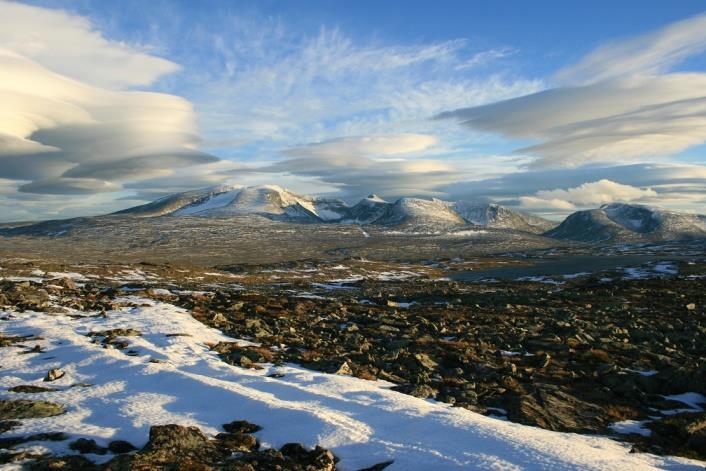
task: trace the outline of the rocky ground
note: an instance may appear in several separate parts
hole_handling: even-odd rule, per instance
[[[605,435],[633,443],[634,451],[683,456],[706,460],[706,340],[706,257],[693,256],[688,260],[648,262],[644,266],[529,280],[460,282],[451,281],[459,271],[529,263],[519,257],[429,260],[423,263],[369,262],[362,260],[292,262],[265,266],[232,266],[211,269],[161,264],[116,265],[112,264],[64,265],[52,261],[4,258],[0,275],[0,310],[108,311],[115,308],[115,298],[126,293],[164,301],[189,310],[195,319],[234,338],[252,341],[250,347],[238,342],[220,342],[210,346],[227,363],[254,370],[266,364],[295,363],[314,370],[394,383],[394,389],[417,397],[434,399],[484,414],[550,430]],[[95,466],[79,455],[66,458],[19,456],[11,450],[24,440],[2,439],[0,443],[5,461],[32,457],[31,469],[279,469],[335,469],[335,457],[324,449],[307,450],[296,444],[277,450],[260,450],[245,424],[208,440],[199,430],[173,426],[151,428],[149,444],[136,453],[124,443],[111,461]],[[18,420],[61,413],[60,405],[39,401],[4,400],[0,404],[1,431],[9,431]],[[130,353],[131,337],[141,333],[125,331],[92,332],[94,342]],[[0,335],[0,348],[21,344],[29,355],[35,349],[30,338]],[[72,449],[95,453],[95,443],[80,442]],[[59,440],[67,437],[48,436],[41,439]]]
[[[271,293],[215,293],[211,296],[180,296],[178,303],[192,310],[197,318],[235,337],[256,340],[261,346],[244,348],[231,344],[214,345],[225,361],[244,367],[257,368],[259,363],[292,362],[323,371],[397,383],[397,390],[419,397],[432,398],[486,414],[506,415],[509,420],[553,430],[586,433],[610,433],[612,424],[641,420],[652,433],[647,438],[639,432],[624,437],[635,441],[636,449],[706,458],[706,413],[686,411],[683,402],[670,397],[693,392],[706,395],[706,319],[703,308],[706,298],[706,283],[700,279],[663,279],[602,282],[598,277],[588,277],[561,286],[525,282],[497,284],[428,283],[424,280],[397,283],[361,282],[355,291],[318,300],[284,297]]]
[[[311,470],[332,471],[336,469],[336,458],[331,452],[319,447],[309,450],[296,443],[285,444],[279,450],[263,449],[252,434],[261,428],[246,421],[235,421],[222,426],[225,431],[210,439],[197,428],[172,424],[151,427],[147,444],[140,451],[127,442],[112,441],[107,449],[99,447],[94,440],[79,439],[70,443],[70,448],[82,454],[57,457],[23,455],[27,458],[26,467],[32,471],[66,470],[79,471],[119,471],[128,470],[143,471],[165,469],[188,470],[208,470],[215,469],[232,471],[279,470],[306,471]],[[115,456],[105,463],[96,464],[82,455],[87,453],[102,455],[110,452]],[[369,471],[382,470],[388,464],[382,463]],[[49,439],[66,439],[66,437],[53,437]]]

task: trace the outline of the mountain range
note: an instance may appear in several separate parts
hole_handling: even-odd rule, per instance
[[[171,216],[220,217],[255,214],[274,220],[305,223],[318,223],[373,224],[387,226],[410,224],[441,227],[471,225],[502,229],[511,229],[540,234],[554,227],[557,223],[526,213],[512,210],[493,203],[472,203],[464,201],[450,202],[437,199],[425,199],[404,197],[390,203],[376,195],[370,195],[351,207],[339,199],[313,197],[297,194],[273,184],[249,187],[224,186],[198,191],[192,191],[171,195],[150,203],[120,211],[114,214],[142,217]]]
[[[706,215],[682,213],[635,204],[615,203],[604,205],[596,209],[578,211],[570,215],[561,223],[491,203],[403,197],[391,202],[371,193],[352,206],[340,199],[301,195],[275,185],[255,186],[222,186],[173,194],[152,202],[96,218],[112,218],[125,217],[149,220],[153,218],[227,218],[247,216],[260,217],[279,222],[306,224],[341,224],[372,225],[409,233],[442,234],[468,227],[545,236],[556,239],[593,243],[639,243],[686,239],[706,239]],[[27,225],[16,225],[0,230],[4,235],[51,235],[62,234],[78,224],[89,224],[94,218],[78,218],[73,220],[48,221]]]

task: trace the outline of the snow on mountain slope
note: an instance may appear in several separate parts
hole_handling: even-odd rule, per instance
[[[460,225],[465,224],[464,220],[449,207],[448,203],[437,199],[428,200],[416,198],[400,198],[397,202],[387,207],[385,213],[375,221],[376,224],[391,225],[399,224],[405,222],[415,222],[425,224]]]
[[[630,230],[641,233],[653,233],[658,234],[662,237],[676,237],[692,235],[699,236],[706,236],[706,216],[674,212],[640,205],[615,203],[600,207],[610,219],[620,225]]]
[[[127,297],[120,300],[125,306],[102,316],[71,317],[67,314],[26,312],[1,313],[5,319],[0,326],[4,335],[36,335],[46,354],[18,355],[18,346],[0,349],[3,373],[0,377],[0,397],[37,399],[62,402],[68,411],[50,418],[29,419],[3,436],[21,436],[38,433],[59,432],[96,440],[99,447],[121,438],[141,447],[146,443],[150,425],[173,423],[198,426],[207,433],[217,434],[222,423],[243,419],[264,427],[257,435],[263,445],[278,447],[287,442],[300,442],[310,446],[318,444],[332,450],[341,460],[338,466],[343,471],[363,468],[394,458],[390,471],[502,469],[571,470],[703,470],[702,462],[630,452],[630,446],[602,437],[553,432],[482,416],[471,411],[390,391],[389,384],[311,371],[292,366],[268,366],[261,370],[242,369],[222,362],[206,344],[232,340],[194,320],[184,309],[142,298]],[[120,350],[101,347],[86,333],[118,328],[138,329],[142,335],[130,338],[130,349],[139,353],[128,357]],[[9,393],[7,388],[21,384],[43,385],[42,379],[49,368],[61,368],[67,374],[51,384],[59,391],[35,394]],[[36,442],[21,446],[37,451],[69,452],[68,441]],[[105,460],[112,456],[89,455],[92,459]],[[90,383],[90,387],[69,387],[77,383]],[[275,371],[284,375],[280,378],[267,377]]]
[[[655,230],[658,225],[658,219],[653,217],[656,213],[652,210],[644,206],[639,205],[617,204],[604,205],[600,208],[607,217],[612,221],[624,227],[629,230],[636,232],[649,232]]]
[[[174,216],[183,216],[199,214],[200,213],[225,206],[233,202],[240,190],[234,190],[228,191],[221,193],[217,193],[202,200],[183,207],[171,213]]]
[[[332,198],[311,198],[311,204],[313,207],[313,212],[321,219],[327,222],[331,221],[332,222],[339,221],[346,217],[350,209],[343,200]]]
[[[568,216],[558,227],[544,234],[556,238],[585,241],[607,241],[624,242],[647,241],[660,241],[691,238],[706,238],[706,216],[674,212],[640,205],[631,204],[613,203],[594,210],[579,211]]]
[[[628,242],[639,240],[639,236],[610,220],[604,212],[599,209],[580,211],[571,214],[557,227],[545,233],[547,236],[560,239],[590,242],[621,241]]]
[[[213,199],[226,193],[236,192],[239,187],[224,185],[205,189],[183,192],[167,196],[159,199],[153,202],[119,211],[112,214],[121,215],[126,215],[142,217],[155,217],[173,214],[190,206],[196,208],[203,205],[208,205]]]
[[[126,214],[144,216],[197,216],[201,217],[256,214],[274,218],[284,218],[311,222],[334,221],[342,219],[348,209],[343,201],[334,199],[315,198],[299,195],[275,185],[264,185],[251,187],[221,187],[177,194],[149,204],[126,210],[115,214]]]
[[[505,207],[491,203],[481,204],[464,201],[458,201],[451,204],[451,208],[465,220],[472,224],[491,228],[520,230],[535,233],[542,233],[556,226],[557,224],[542,218],[529,214],[517,211],[511,210]]]
[[[360,224],[369,224],[374,222],[383,216],[383,215],[392,204],[374,194],[372,194],[365,198],[364,198],[349,210],[346,218],[344,222],[352,222]]]
[[[229,204],[217,208],[213,208],[197,213],[201,216],[218,216],[240,214],[288,215],[297,216],[309,213],[310,216],[315,218],[310,202],[289,191],[274,185],[264,185],[252,187],[246,187],[240,190]]]
[[[470,224],[494,228],[517,230],[536,233],[544,232],[556,224],[541,218],[493,204],[476,204],[468,202],[447,202],[439,199],[401,198],[394,203],[388,202],[376,195],[370,195],[351,207],[338,199],[319,198],[296,194],[275,184],[241,188],[227,187],[182,193],[117,213],[145,216],[157,216],[168,215],[179,216],[222,217],[232,215],[256,214],[274,219],[310,222],[333,222],[382,225],[419,224],[431,229],[437,223],[442,230],[451,225]]]

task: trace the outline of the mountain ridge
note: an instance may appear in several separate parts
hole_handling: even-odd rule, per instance
[[[451,234],[468,227],[529,234],[570,242],[581,242],[598,244],[663,242],[673,240],[706,239],[706,215],[683,213],[638,204],[610,203],[597,208],[577,211],[569,215],[560,223],[494,203],[402,197],[390,202],[372,193],[351,206],[339,199],[301,195],[276,185],[243,186],[225,185],[169,195],[148,203],[105,215],[25,224],[13,224],[0,230],[3,235],[64,235],[76,224],[89,224],[93,221],[111,219],[116,216],[135,218],[211,218],[218,219],[247,216],[288,223],[310,224],[371,225],[411,234]]]
[[[439,225],[444,227],[467,225],[505,229],[510,229],[539,234],[559,224],[530,214],[514,210],[492,203],[477,203],[466,201],[446,201],[435,198],[429,199],[402,197],[392,203],[372,194],[349,207],[340,199],[305,196],[275,185],[259,185],[248,187],[225,186],[174,194],[149,203],[120,211],[112,214],[129,215],[142,217],[173,216],[220,217],[234,215],[254,214],[273,219],[293,222],[373,224],[387,226],[407,223],[428,226]]]

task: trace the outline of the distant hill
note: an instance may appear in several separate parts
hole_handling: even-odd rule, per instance
[[[695,238],[706,238],[706,216],[702,215],[682,213],[633,204],[614,203],[595,209],[575,212],[566,218],[559,226],[546,232],[545,235],[560,239],[590,242],[623,242],[662,241]]]

